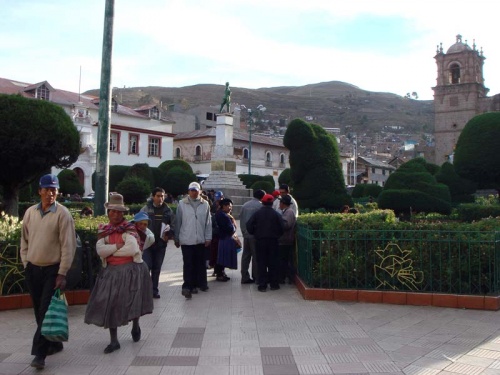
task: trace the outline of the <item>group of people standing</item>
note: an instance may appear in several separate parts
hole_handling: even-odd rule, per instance
[[[275,194],[267,194],[262,190],[254,190],[253,199],[243,204],[240,216],[240,221],[244,242],[241,264],[241,270],[242,284],[257,283],[259,292],[266,292],[269,284],[271,291],[280,289],[279,284],[285,283],[287,277],[290,284],[294,278],[295,270],[293,256],[293,248],[295,237],[295,227],[298,208],[296,201],[289,193],[289,186],[283,183]],[[250,260],[252,264],[252,276],[250,277],[249,268]]]
[[[200,185],[193,181],[188,187],[188,194],[179,201],[175,215],[165,202],[165,192],[161,187],[154,188],[146,205],[128,222],[124,216],[129,210],[120,194],[111,194],[105,205],[109,222],[99,226],[96,250],[102,265],[87,305],[84,322],[110,330],[110,343],[104,349],[105,354],[120,349],[117,328],[132,322],[131,336],[134,343],[141,339],[140,317],[153,312],[153,298],[160,299],[159,278],[169,239],[173,238],[175,246],[182,249],[183,265],[182,295],[189,299],[200,290],[205,292],[209,289],[207,281],[207,249],[218,243],[212,261],[218,282],[230,279],[224,272],[225,268],[237,269],[237,252],[243,247],[236,234],[236,221],[231,214],[233,202],[217,191],[212,208],[208,199],[203,198]],[[43,175],[39,182],[40,202],[26,210],[23,220],[20,255],[25,268],[26,280],[33,303],[37,327],[33,340],[31,366],[38,369],[45,368],[45,357],[63,350],[63,344],[49,341],[41,334],[41,326],[55,289],[65,290],[66,275],[72,264],[76,246],[76,237],[74,221],[68,209],[57,202],[59,183],[57,176]],[[275,209],[275,197],[260,190],[254,192],[253,199],[243,205],[240,220],[244,240],[241,266],[242,284],[257,283],[259,291],[266,291],[268,283],[272,291],[280,288],[279,284],[294,278],[294,271],[292,258],[295,224],[298,208],[286,185],[281,185]],[[250,261],[252,265],[251,278],[249,271]]]

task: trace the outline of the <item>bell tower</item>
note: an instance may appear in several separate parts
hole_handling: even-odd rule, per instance
[[[456,42],[444,53],[442,43],[437,47],[435,58],[437,65],[437,85],[432,88],[434,92],[435,132],[435,162],[438,166],[450,159],[461,132],[470,119],[481,112],[481,101],[486,97],[489,90],[484,86],[483,67],[485,58],[482,51],[478,51],[474,40],[471,48],[466,42],[462,42],[462,35],[456,35]]]

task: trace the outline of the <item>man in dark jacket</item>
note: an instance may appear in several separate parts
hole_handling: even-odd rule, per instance
[[[159,284],[159,278],[166,251],[168,240],[172,235],[173,231],[173,214],[171,210],[164,201],[165,197],[165,192],[163,188],[159,187],[155,187],[152,191],[151,195],[152,197],[140,211],[147,213],[150,219],[148,227],[154,233],[155,239],[155,243],[148,248],[143,253],[143,260],[148,266],[151,272],[152,283],[153,287],[153,298],[160,298],[158,286]]]
[[[258,262],[258,290],[264,293],[267,289],[267,285],[269,282],[271,291],[280,289],[278,279],[278,261],[279,247],[278,240],[282,235],[284,231],[283,221],[280,214],[272,208],[274,197],[267,193],[261,200],[263,207],[254,213],[247,222],[246,228],[249,233],[255,236],[256,242],[256,250]]]

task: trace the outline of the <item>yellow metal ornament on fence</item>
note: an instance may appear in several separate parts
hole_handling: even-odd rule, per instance
[[[7,296],[13,290],[17,290],[18,294],[24,292],[24,268],[19,256],[19,250],[17,245],[8,244],[1,250],[0,257],[0,295],[3,295],[5,285],[10,285],[8,289],[5,292]],[[9,254],[15,254],[15,257],[7,257]]]
[[[378,265],[374,265],[374,270],[375,278],[379,281],[379,285],[375,288],[388,287],[394,290],[399,290],[398,284],[401,284],[414,292],[420,290],[417,284],[421,284],[423,281],[423,271],[413,271],[413,260],[408,258],[411,254],[411,250],[402,250],[396,243],[389,243],[384,250],[375,250],[375,253],[382,259]]]

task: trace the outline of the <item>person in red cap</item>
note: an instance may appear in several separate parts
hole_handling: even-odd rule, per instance
[[[261,201],[263,206],[252,215],[246,224],[246,228],[249,233],[255,236],[258,264],[258,290],[264,293],[267,289],[267,285],[269,282],[271,290],[280,290],[278,276],[278,255],[279,247],[278,240],[282,235],[284,231],[283,221],[281,215],[272,208],[274,197],[270,194],[265,194]]]

